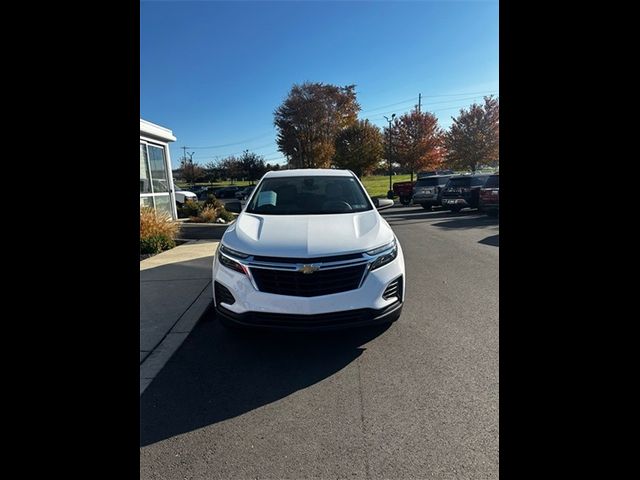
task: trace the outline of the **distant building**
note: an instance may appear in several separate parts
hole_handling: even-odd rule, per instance
[[[144,120],[140,118],[140,206],[149,206],[154,208],[158,211],[168,213],[173,219],[177,219],[177,213],[169,147],[169,143],[177,140],[171,130]]]

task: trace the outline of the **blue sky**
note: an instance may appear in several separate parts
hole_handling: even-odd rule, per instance
[[[382,115],[401,114],[413,109],[422,93],[422,109],[433,112],[444,129],[448,128],[460,108],[482,100],[482,94],[498,94],[498,2],[488,1],[318,1],[192,1],[142,1],[140,5],[140,114],[142,118],[171,129],[178,140],[171,145],[172,162],[176,168],[183,153],[182,146],[188,146],[194,161],[202,164],[247,149],[265,157],[268,163],[283,163],[285,158],[276,150],[273,112],[285,98],[293,84],[309,81],[341,85],[356,84],[357,98],[361,106],[360,118],[367,118],[380,127],[387,125]]]

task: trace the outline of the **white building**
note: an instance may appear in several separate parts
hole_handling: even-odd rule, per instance
[[[177,140],[171,130],[144,120],[140,118],[140,205],[152,207],[159,211],[168,213],[173,219],[177,219],[177,213],[169,147],[169,143]]]

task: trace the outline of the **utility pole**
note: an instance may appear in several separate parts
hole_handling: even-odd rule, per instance
[[[392,163],[391,159],[392,149],[392,144],[391,125],[392,121],[395,117],[395,113],[391,115],[391,119],[385,116],[384,117],[388,122],[389,126],[388,127],[389,140],[388,141],[388,149],[389,147],[387,158],[388,156],[389,174],[389,189],[387,194],[387,198],[393,199],[392,180]]]
[[[421,112],[421,93],[419,93],[419,99],[417,107],[417,112],[419,116],[420,116]],[[421,123],[418,124],[418,131],[417,142],[421,141]],[[413,182],[414,162],[414,160],[412,160],[411,165],[411,182]],[[418,119],[419,123],[420,121],[420,117]]]

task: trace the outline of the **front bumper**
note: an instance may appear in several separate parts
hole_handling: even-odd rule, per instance
[[[467,200],[463,198],[443,198],[442,201],[442,206],[445,207],[469,207],[470,205],[468,201],[467,203]]]
[[[436,194],[415,194],[412,199],[412,203],[415,204],[437,205],[441,204],[440,203]]]
[[[291,328],[291,325],[279,324],[288,321],[296,321],[306,329],[316,325],[321,328],[338,328],[390,321],[395,313],[400,314],[406,291],[406,276],[402,248],[398,242],[398,255],[393,261],[368,273],[359,287],[348,291],[324,295],[305,297],[269,293],[257,290],[248,276],[223,266],[218,260],[218,254],[214,255],[212,284],[214,304],[219,313],[232,322],[249,325],[262,326],[272,325],[277,328]],[[385,299],[383,295],[390,284],[400,276],[404,279],[401,295]],[[233,303],[226,303],[216,298],[215,283],[225,286],[233,297]],[[401,305],[399,310],[387,310],[397,304]],[[350,313],[350,318],[340,320],[332,317],[343,317]],[[357,318],[353,318],[352,312],[357,312]],[[273,321],[277,316],[280,321]]]
[[[216,306],[217,314],[224,317],[227,321],[238,326],[255,328],[297,331],[306,331],[311,330],[318,331],[335,330],[382,324],[396,321],[400,316],[403,305],[402,301],[397,300],[386,308],[380,309],[364,309],[341,311],[322,314],[309,315],[287,314],[279,314],[259,312],[247,312],[240,314],[234,312],[220,305]]]

